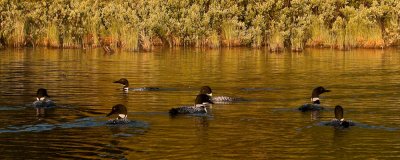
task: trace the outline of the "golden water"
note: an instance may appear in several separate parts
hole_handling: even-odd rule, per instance
[[[329,50],[307,50],[302,53],[271,53],[260,50],[240,49],[207,50],[185,49],[174,49],[160,50],[150,53],[117,52],[111,55],[104,54],[101,50],[52,50],[40,49],[0,50],[0,159],[54,159],[65,158],[88,159],[293,159],[400,159],[400,51],[395,49],[385,50],[357,50],[345,52]],[[167,114],[170,108],[193,103],[195,96],[202,85],[209,85],[214,89],[214,96],[220,95],[245,98],[250,101],[230,104],[214,104],[209,116],[180,116],[172,118]],[[308,103],[312,89],[320,85],[333,91],[321,95],[321,101],[327,108],[318,120],[311,120],[310,113],[302,113],[296,110],[298,106]],[[35,117],[35,110],[29,106],[35,99],[36,90],[42,87],[48,89],[49,94],[59,107],[45,117]],[[114,104],[125,104],[128,108],[130,120],[134,120],[135,124],[126,126],[115,126],[105,125],[106,115]],[[345,118],[358,124],[348,129],[336,129],[320,124],[333,118],[333,107],[339,103],[345,108]],[[166,89],[161,91],[141,92],[130,91],[126,94],[119,90],[122,86],[111,82],[123,77],[129,79],[131,87],[151,86]]]

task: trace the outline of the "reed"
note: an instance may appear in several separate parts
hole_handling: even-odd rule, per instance
[[[241,23],[235,19],[233,19],[222,23],[222,45],[228,47],[233,47],[240,46],[241,44],[241,40],[240,35],[239,37],[241,31],[242,23]]]
[[[180,0],[182,1],[142,0],[131,1],[125,0],[108,1],[94,0],[73,0],[69,1],[61,0],[22,1],[16,0],[0,0],[0,42],[2,47],[44,46],[54,48],[85,48],[96,47],[121,48],[129,51],[152,50],[153,46],[161,45],[165,46],[204,47],[217,48],[224,47],[247,46],[255,48],[266,46],[272,51],[280,51],[287,48],[296,51],[300,51],[307,47],[330,47],[345,50],[353,48],[381,48],[396,45],[400,45],[399,12],[400,1],[393,0],[353,2],[345,3],[341,1],[328,1],[324,4],[319,1],[285,1],[281,0],[271,1],[203,1]]]
[[[171,42],[172,46],[181,46],[182,44],[182,38],[178,36],[170,36],[170,41],[173,41]]]
[[[275,24],[271,27],[269,36],[268,41],[268,49],[273,52],[279,52],[283,50],[284,48],[284,36],[282,31],[280,31],[280,28],[282,27],[278,27],[279,23],[273,23]]]
[[[220,46],[220,41],[218,33],[215,31],[213,31],[209,37],[207,41],[208,41],[208,47],[213,48],[219,48]]]
[[[347,29],[349,34],[348,33],[348,38],[349,44],[348,42],[349,47],[354,48],[383,48],[384,46],[384,42],[381,31],[378,25],[374,24],[364,23],[361,21],[350,21]]]
[[[222,44],[225,46],[229,47],[233,46],[233,44],[235,40],[236,36],[235,35],[235,31],[234,31],[235,29],[234,24],[233,24],[229,22],[226,22],[222,23]]]
[[[331,47],[341,50],[345,50],[346,48],[346,36],[347,32],[346,27],[344,21],[341,17],[338,17],[333,24],[332,33],[333,46]]]
[[[113,38],[113,41],[111,43],[112,46],[121,47],[122,47],[121,44],[121,33],[122,35],[121,31],[123,27],[124,28],[127,26],[122,22],[117,21],[113,20],[115,21],[111,21],[111,25],[108,29],[109,33],[108,37],[109,36]],[[126,34],[128,33],[123,33]]]
[[[128,27],[126,27],[122,29],[123,33],[121,36],[121,38],[122,48],[123,48],[128,51],[139,51],[139,33],[136,29]]]
[[[325,48],[326,47],[330,47],[334,44],[333,43],[329,28],[325,26],[323,21],[317,17],[312,18],[317,20],[312,22],[310,32],[311,32],[311,36],[308,40],[306,44],[306,46],[315,47]]]
[[[269,50],[273,52],[278,52],[283,50],[284,46],[284,42],[282,34],[279,32],[276,32],[272,33],[270,40],[269,46]]]
[[[292,31],[292,36],[290,40],[291,40],[291,50],[297,52],[303,51],[304,47],[307,34],[306,32],[307,30],[302,27],[297,27],[299,28],[294,28]]]
[[[262,32],[261,28],[260,27],[256,27],[254,30],[254,34],[255,36],[253,38],[251,45],[254,48],[260,48],[262,46],[263,40],[264,39],[262,35],[263,35]]]
[[[25,45],[25,41],[24,26],[25,25],[24,21],[20,20],[16,20],[14,24],[12,33],[8,40],[8,44],[12,45],[12,47],[17,48],[23,47]]]
[[[60,48],[61,46],[59,30],[57,28],[55,24],[51,23],[47,28],[46,37],[44,40],[43,44],[52,48]]]
[[[100,43],[99,38],[100,40],[99,33],[99,27],[98,29],[99,23],[95,20],[89,20],[88,28],[86,34],[84,35],[83,42],[83,47],[86,48],[99,47],[100,45]]]
[[[151,35],[150,37],[149,35],[144,32],[146,31],[141,31],[139,35],[140,37],[140,46],[143,51],[151,51],[153,47],[151,39]]]

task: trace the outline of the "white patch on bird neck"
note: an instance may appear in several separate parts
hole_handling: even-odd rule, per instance
[[[208,93],[210,94],[205,94],[207,95],[211,97],[212,97],[212,93]]]
[[[127,92],[129,91],[129,88],[128,87],[124,87],[123,90]]]
[[[319,98],[317,97],[315,97],[310,99],[312,100],[310,101],[314,102],[319,100]]]
[[[45,100],[45,97],[40,97],[42,98],[37,97],[38,102],[39,101],[41,101]]]
[[[208,105],[204,104],[195,104],[195,107],[202,107],[204,109],[205,113],[207,113],[207,109],[206,106]]]
[[[119,114],[118,116],[123,119],[127,118],[127,115],[123,114]]]
[[[343,118],[339,120],[342,122],[346,120]]]

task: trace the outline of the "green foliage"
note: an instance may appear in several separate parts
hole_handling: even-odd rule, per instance
[[[400,1],[394,0],[251,0],[140,0],[133,1],[127,0],[106,1],[102,0],[41,0],[31,1],[9,0],[0,0],[0,48],[6,47],[41,46],[60,48],[85,48],[107,46],[133,51],[144,50],[150,50],[157,45],[162,45],[171,47],[180,46],[213,47],[212,48],[224,47],[247,46],[257,48],[265,46],[274,51],[289,49],[296,51],[302,51],[306,46],[319,47],[329,47],[341,49],[348,49],[360,47],[367,48],[381,48],[400,44]]]

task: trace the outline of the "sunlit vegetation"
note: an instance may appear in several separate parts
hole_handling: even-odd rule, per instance
[[[195,0],[68,0],[0,0],[0,48],[11,47],[34,47],[38,46],[56,48],[81,48],[104,47],[117,48],[130,51],[151,50],[156,46],[162,46],[173,47],[177,46],[194,47],[208,47],[212,48],[244,46],[255,48],[265,47],[272,51],[280,51],[286,49],[301,51],[306,47],[315,47],[334,48],[344,50],[355,48],[383,48],[400,44],[400,1],[396,0]]]

